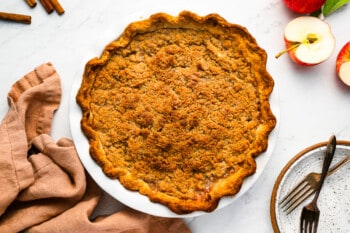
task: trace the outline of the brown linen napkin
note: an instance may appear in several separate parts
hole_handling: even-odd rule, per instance
[[[155,217],[126,208],[108,216],[100,216],[94,219],[89,219],[100,199],[102,192],[90,177],[85,175],[85,171],[77,155],[73,142],[69,139],[62,138],[56,144],[49,135],[54,111],[58,108],[61,97],[60,78],[51,64],[47,63],[38,67],[13,85],[8,95],[9,109],[0,125],[0,233],[21,232],[128,232],[143,233],[149,232],[160,233],[189,233],[190,231],[180,219],[171,219]]]

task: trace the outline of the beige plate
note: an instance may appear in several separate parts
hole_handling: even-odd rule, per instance
[[[301,210],[304,205],[310,202],[313,196],[310,197],[306,200],[291,213],[288,215],[282,211],[278,204],[285,195],[310,172],[321,172],[322,168],[324,153],[326,148],[327,142],[322,142],[309,147],[300,152],[288,162],[282,170],[275,183],[272,194],[270,206],[270,212],[273,229],[277,233],[298,233]],[[332,175],[326,178],[318,200],[318,206],[320,210],[320,220],[318,228],[318,233],[350,233],[350,163],[347,163]],[[337,147],[331,167],[345,156],[350,155],[350,141],[337,141]]]

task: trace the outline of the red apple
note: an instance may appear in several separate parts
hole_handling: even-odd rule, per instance
[[[297,13],[304,14],[308,14],[313,12],[316,11],[321,8],[326,1],[327,0],[283,0],[283,1],[288,8],[293,11]]]
[[[346,43],[340,51],[337,57],[336,64],[336,70],[337,74],[341,81],[343,81],[346,85],[350,86],[350,41]]]
[[[316,65],[324,61],[330,57],[334,50],[335,46],[335,39],[333,35],[329,24],[322,20],[316,17],[308,16],[301,16],[290,21],[286,26],[284,32],[284,39],[286,47],[286,50],[276,55],[276,59],[277,58],[284,53],[288,52],[289,56],[295,63],[303,65],[308,66]]]

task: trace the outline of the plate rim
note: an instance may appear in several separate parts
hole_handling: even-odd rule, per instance
[[[317,149],[322,147],[326,147],[328,143],[328,141],[323,141],[325,142],[320,142],[307,147],[302,150],[292,157],[283,168],[279,174],[274,184],[271,196],[270,203],[270,218],[272,225],[272,226],[274,233],[281,233],[281,232],[278,225],[277,220],[275,205],[277,193],[280,185],[287,172],[293,164],[306,155],[310,152]],[[348,146],[350,146],[350,141],[346,140],[337,140],[337,145]]]

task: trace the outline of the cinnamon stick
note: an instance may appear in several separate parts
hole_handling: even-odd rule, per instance
[[[0,12],[0,19],[3,20],[15,22],[27,24],[31,24],[31,16],[27,15],[18,14],[12,13]]]
[[[32,8],[36,6],[37,4],[36,0],[25,0],[28,5]]]
[[[59,0],[49,0],[58,14],[61,15],[65,12],[63,8],[58,1]]]
[[[42,5],[48,14],[52,13],[54,9],[53,5],[51,4],[50,0],[40,0],[41,5]]]

